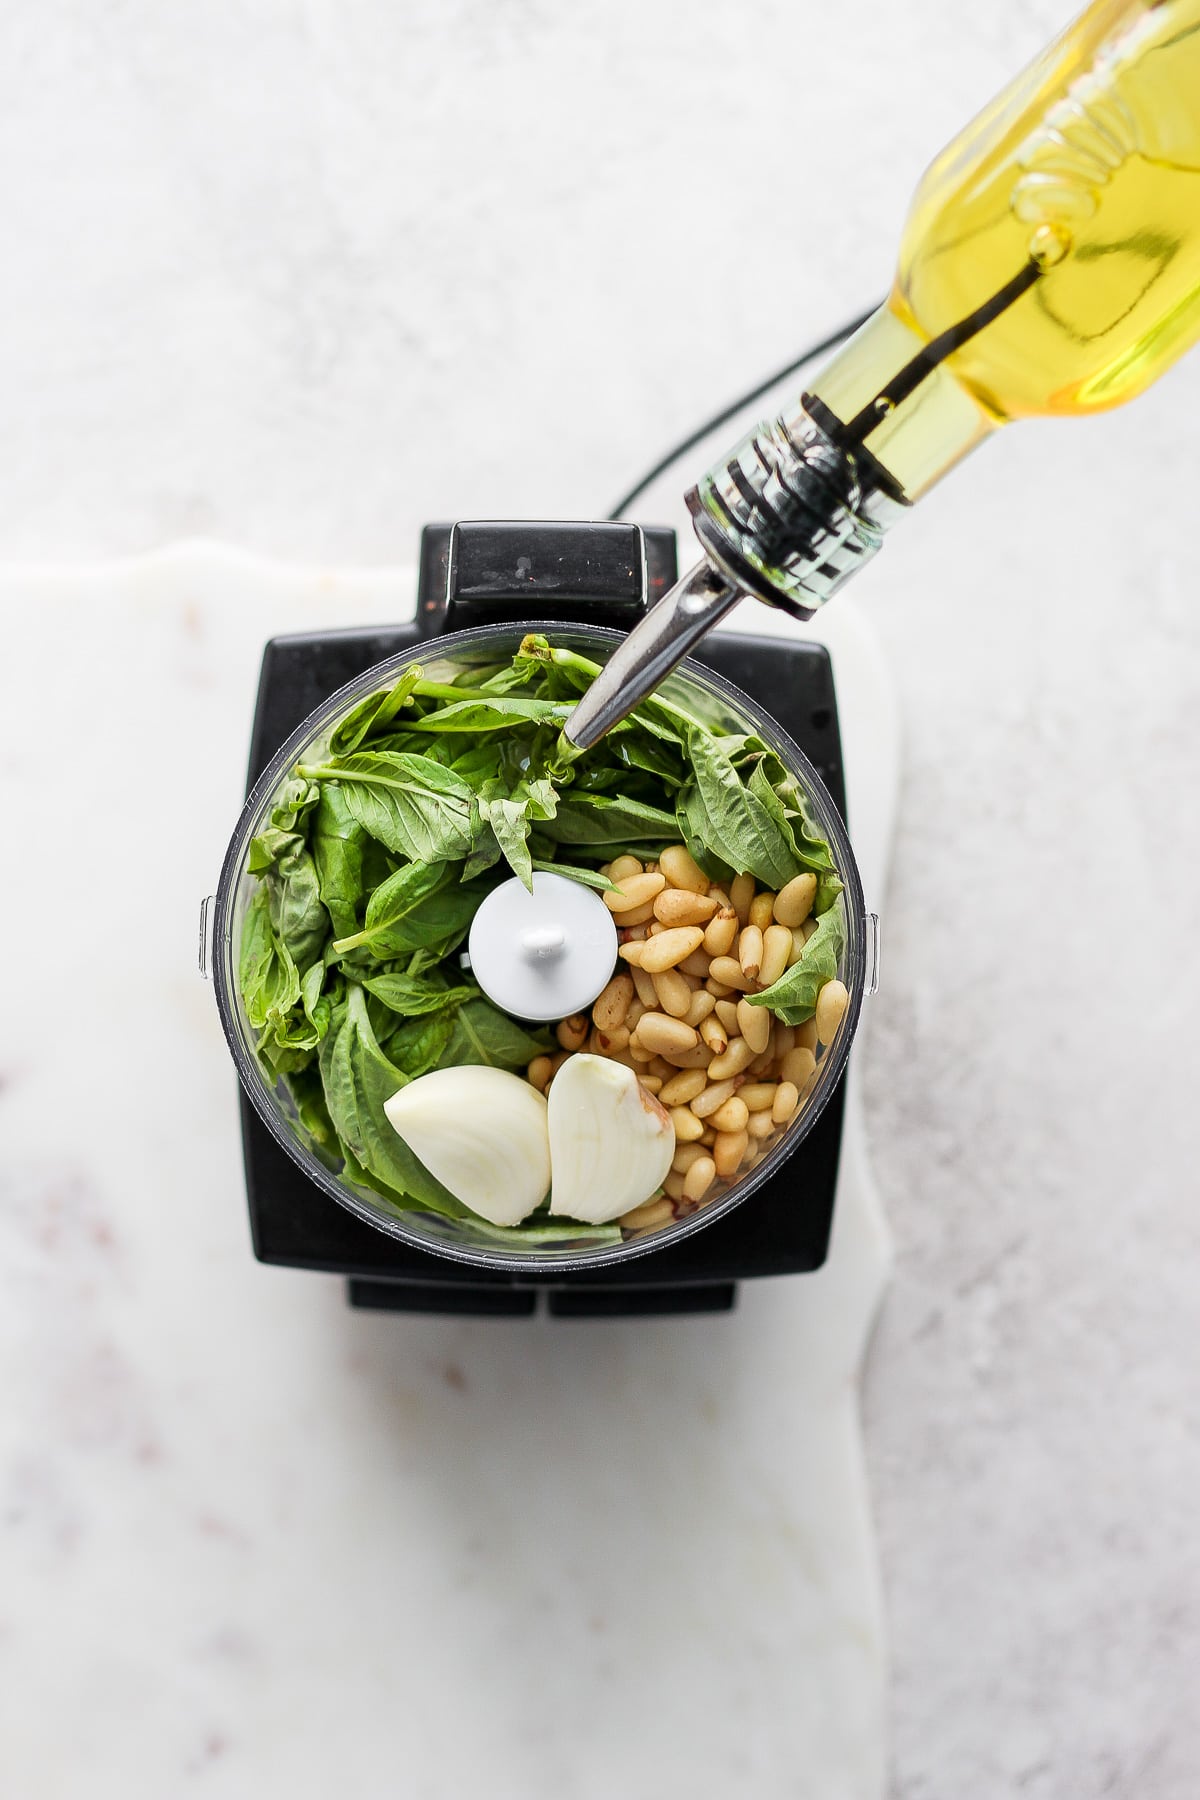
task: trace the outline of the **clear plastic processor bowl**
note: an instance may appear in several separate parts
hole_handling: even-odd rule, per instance
[[[393,682],[404,667],[418,661],[432,679],[446,680],[476,665],[493,664],[514,653],[530,630],[603,664],[623,639],[615,630],[533,621],[524,624],[484,627],[435,638],[372,667],[313,711],[281,747],[247,800],[227,850],[209,923],[211,968],[220,1018],[243,1088],[269,1131],[307,1177],[334,1201],[371,1226],[396,1239],[459,1262],[531,1274],[602,1266],[656,1250],[704,1228],[750,1198],[797,1150],[828,1102],[844,1069],[868,980],[868,932],[858,871],[843,823],[815,768],[775,720],[735,685],[690,660],[667,678],[660,690],[720,733],[756,732],[796,778],[815,824],[829,842],[844,889],[846,945],[839,973],[850,999],[835,1039],[820,1058],[814,1081],[798,1111],[769,1153],[741,1178],[693,1213],[608,1246],[558,1241],[551,1245],[504,1244],[493,1227],[431,1214],[391,1211],[379,1195],[343,1175],[340,1162],[315,1143],[302,1125],[283,1080],[274,1081],[254,1053],[255,1034],[247,1020],[237,981],[238,948],[243,918],[258,880],[246,870],[249,841],[264,828],[279,791],[297,762],[320,760],[313,753],[339,719],[362,697]]]

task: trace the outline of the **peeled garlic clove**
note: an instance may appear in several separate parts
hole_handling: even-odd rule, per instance
[[[597,1224],[614,1220],[646,1200],[663,1184],[676,1150],[675,1133],[666,1109],[643,1088],[631,1068],[591,1054],[575,1054],[559,1067],[549,1094],[549,1133],[553,1181],[550,1212]]]
[[[427,1170],[462,1202],[487,1221],[500,1226],[517,1225],[545,1199],[551,1176],[546,1098],[523,1079],[487,1066],[465,1066],[433,1071],[415,1079],[384,1104],[386,1118]]]

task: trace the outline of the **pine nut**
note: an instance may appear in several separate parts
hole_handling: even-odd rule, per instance
[[[587,1039],[590,1027],[590,1021],[582,1014],[576,1014],[563,1019],[556,1028],[556,1035],[559,1045],[568,1052],[574,1052],[581,1049]]]
[[[797,928],[790,932],[791,941],[791,947],[788,954],[788,968],[794,966],[800,959],[806,942],[802,928]]]
[[[654,1227],[665,1223],[674,1217],[674,1210],[669,1199],[654,1197],[621,1217],[618,1222],[626,1230],[639,1230]]]
[[[747,1107],[748,1111],[752,1114],[771,1110],[777,1090],[777,1084],[772,1082],[748,1083],[738,1090],[739,1095]]]
[[[634,996],[634,986],[630,975],[620,973],[613,977],[597,998],[592,1007],[592,1021],[602,1032],[622,1026]]]
[[[649,1067],[649,1072],[665,1081],[671,1078],[676,1071],[660,1056],[656,1056]]]
[[[748,1000],[743,1000],[737,1004],[737,1020],[740,1033],[750,1045],[756,1056],[763,1054],[769,1047],[772,1021],[769,1011],[764,1007],[752,1005]]]
[[[664,924],[673,925],[706,924],[716,911],[716,902],[707,896],[676,888],[669,888],[657,896],[654,903],[655,917]]]
[[[654,916],[652,902],[666,886],[666,879],[661,872],[648,873],[632,873],[623,879],[623,885],[606,891],[602,897],[609,910],[619,917],[648,903],[652,906],[650,916]]]
[[[757,926],[748,925],[741,932],[738,940],[737,959],[744,975],[752,980],[757,978],[761,966],[763,949],[763,934]]]
[[[636,993],[626,1014],[624,1024],[632,1032],[640,1018],[647,1010]]]
[[[719,1020],[713,1015],[709,1015],[703,1019],[698,1027],[701,1039],[716,1056],[724,1053],[728,1046],[728,1037]]]
[[[652,979],[661,1010],[677,1018],[686,1018],[692,998],[692,991],[684,977],[675,969],[667,969],[653,975]]]
[[[731,956],[713,957],[710,969],[710,980],[714,980],[726,988],[745,991],[753,985],[754,977],[747,975],[739,963]]]
[[[680,1143],[677,1149],[671,1165],[672,1171],[685,1175],[695,1162],[706,1155],[706,1147],[698,1141]]]
[[[768,1075],[773,1074],[776,1058],[772,1043],[769,1039],[767,1050],[755,1057],[748,1067],[747,1073],[749,1077],[756,1081]]]
[[[717,902],[720,911],[731,910],[731,902],[728,894],[720,884],[714,884],[709,891],[711,895]]]
[[[841,981],[835,979],[824,984],[817,995],[814,1020],[819,1041],[826,1045],[831,1044],[848,1006],[849,992]]]
[[[635,1036],[631,1038],[627,1054],[638,1064],[647,1064],[653,1060],[653,1053],[643,1047]]]
[[[707,978],[711,959],[702,946],[682,961],[678,966],[682,972],[700,980]]]
[[[528,1081],[540,1091],[544,1091],[552,1071],[552,1061],[548,1055],[541,1055],[533,1059],[529,1064],[526,1072]]]
[[[747,1127],[748,1133],[752,1141],[763,1141],[772,1136],[777,1128],[769,1110],[750,1113]]]
[[[730,901],[737,914],[739,922],[743,927],[748,923],[749,909],[754,897],[755,882],[752,874],[738,874],[733,880],[730,890]]]
[[[684,1198],[693,1201],[699,1201],[709,1189],[716,1177],[716,1162],[710,1157],[699,1157],[686,1172],[684,1180]]]
[[[816,1059],[811,1050],[797,1046],[780,1063],[780,1075],[783,1082],[793,1084],[800,1093],[805,1090],[816,1069]]]
[[[662,1078],[654,1075],[644,1074],[639,1077],[642,1086],[646,1092],[654,1096],[658,1095],[663,1085]]]
[[[782,1025],[777,1020],[774,1035],[774,1045],[777,1057],[781,1059],[796,1045],[796,1033],[795,1028]]]
[[[731,906],[720,910],[706,928],[703,941],[705,951],[712,957],[723,956],[729,953],[736,939],[738,928],[737,914]]]
[[[790,928],[800,927],[809,916],[816,893],[817,876],[808,871],[797,876],[783,887],[775,898],[774,907],[774,919],[782,926]]]
[[[653,919],[653,902],[649,900],[642,904],[637,906],[630,910],[614,915],[619,926],[622,930],[645,925]],[[606,894],[601,898],[607,898]]]
[[[792,933],[780,924],[768,925],[763,934],[763,953],[758,977],[764,988],[773,985],[785,972],[792,947]]]
[[[805,944],[806,944],[815,933],[817,929],[817,921],[810,917],[800,928]]]
[[[678,1201],[683,1199],[684,1177],[674,1172],[669,1172],[663,1182],[664,1190],[671,1200]],[[672,1207],[672,1217],[675,1211]]]
[[[713,1054],[705,1044],[698,1042],[693,1049],[665,1052],[664,1060],[675,1069],[706,1069],[711,1061]]]
[[[715,1057],[709,1067],[710,1078],[714,1081],[719,1082],[742,1073],[753,1059],[754,1053],[744,1038],[734,1038],[723,1055]]]
[[[714,999],[705,989],[698,989],[692,996],[688,1012],[685,1016],[687,1023],[696,1029],[706,1017],[712,1014],[718,1003]]]
[[[704,1070],[690,1070],[674,1074],[662,1089],[660,1097],[663,1105],[669,1108],[687,1106],[690,1101],[702,1093],[708,1081]]]
[[[638,1023],[635,1041],[655,1055],[666,1055],[673,1051],[685,1051],[694,1048],[698,1043],[697,1032],[682,1021],[658,1011],[648,1011]]]
[[[795,1083],[784,1080],[778,1087],[772,1109],[771,1117],[774,1124],[786,1124],[795,1112],[799,1103],[799,1093]]]
[[[695,1141],[700,1137],[704,1128],[701,1122],[687,1106],[677,1106],[670,1109],[670,1116],[677,1142],[684,1143]]]
[[[633,964],[631,972],[637,998],[647,1011],[658,1011],[657,994],[650,974],[643,969],[640,964]]]
[[[615,858],[609,866],[606,872],[608,876],[614,883],[618,883],[624,878],[643,873],[643,864],[639,859],[631,854],[626,853]]]
[[[707,1086],[705,1090],[690,1103],[692,1111],[697,1118],[706,1120],[724,1104],[735,1092],[735,1082],[730,1079]]]
[[[739,1095],[735,1094],[722,1105],[711,1117],[711,1125],[719,1132],[745,1132],[749,1118],[748,1110]]]
[[[718,1134],[713,1150],[713,1159],[717,1174],[727,1180],[732,1179],[747,1150],[749,1142],[747,1131],[723,1133]]]
[[[715,998],[720,999],[727,998],[734,990],[716,981],[710,976],[705,983],[705,989]]]
[[[749,909],[748,922],[763,932],[771,925],[773,917],[773,907],[777,895],[769,891],[764,891],[755,895]]]
[[[659,859],[659,867],[674,888],[687,890],[702,895],[707,894],[710,883],[685,846],[674,845],[665,848]]]
[[[621,1025],[605,1031],[594,1026],[591,1036],[596,1039],[600,1055],[611,1056],[628,1048],[631,1032],[628,1027]]]
[[[795,1046],[806,1048],[815,1053],[818,1042],[815,1020],[808,1020],[795,1029]]]
[[[722,1000],[715,1002],[715,1010],[729,1037],[738,1035],[737,1002],[732,1000]]]
[[[618,954],[620,958],[632,967],[640,967],[641,961],[645,946],[644,940],[623,942],[619,947]]]
[[[641,967],[651,974],[672,968],[695,950],[703,939],[703,931],[697,926],[685,926],[666,930],[649,940],[643,952]]]

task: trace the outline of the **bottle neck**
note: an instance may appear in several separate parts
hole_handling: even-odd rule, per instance
[[[887,529],[931,486],[1003,421],[992,415],[938,362],[907,388],[903,376],[927,350],[927,340],[888,304],[879,309],[823,370],[799,402],[753,431],[686,496],[697,534],[711,562],[741,589],[803,618],[809,617],[878,550]],[[882,399],[889,388],[903,398]]]
[[[973,394],[956,380],[945,361],[934,365],[899,404],[879,403],[874,424],[869,424],[870,410],[901,373],[926,351],[928,340],[902,313],[894,296],[848,341],[812,383],[811,393],[844,426],[868,416],[868,425],[857,434],[862,446],[891,478],[911,505],[1004,421],[987,411]]]

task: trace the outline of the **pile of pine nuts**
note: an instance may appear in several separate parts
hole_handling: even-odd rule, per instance
[[[746,996],[769,987],[797,960],[816,925],[811,916],[817,877],[802,873],[777,893],[757,890],[753,875],[737,875],[726,892],[707,878],[683,845],[673,845],[645,866],[634,855],[621,855],[601,871],[616,885],[603,896],[616,921],[623,970],[615,974],[593,1005],[591,1016],[573,1015],[557,1024],[558,1055],[537,1057],[528,1065],[527,1078],[544,1093],[567,1056],[582,1051],[612,1058],[636,1070],[642,1084],[670,1113],[678,1146],[664,1188],[618,1221],[629,1235],[653,1231],[698,1209],[756,1166],[792,1121],[815,1082],[820,1058],[833,1041],[849,1000],[841,980],[829,980],[818,993],[814,1018],[797,1028],[784,1026],[765,1008],[748,1005]]]

